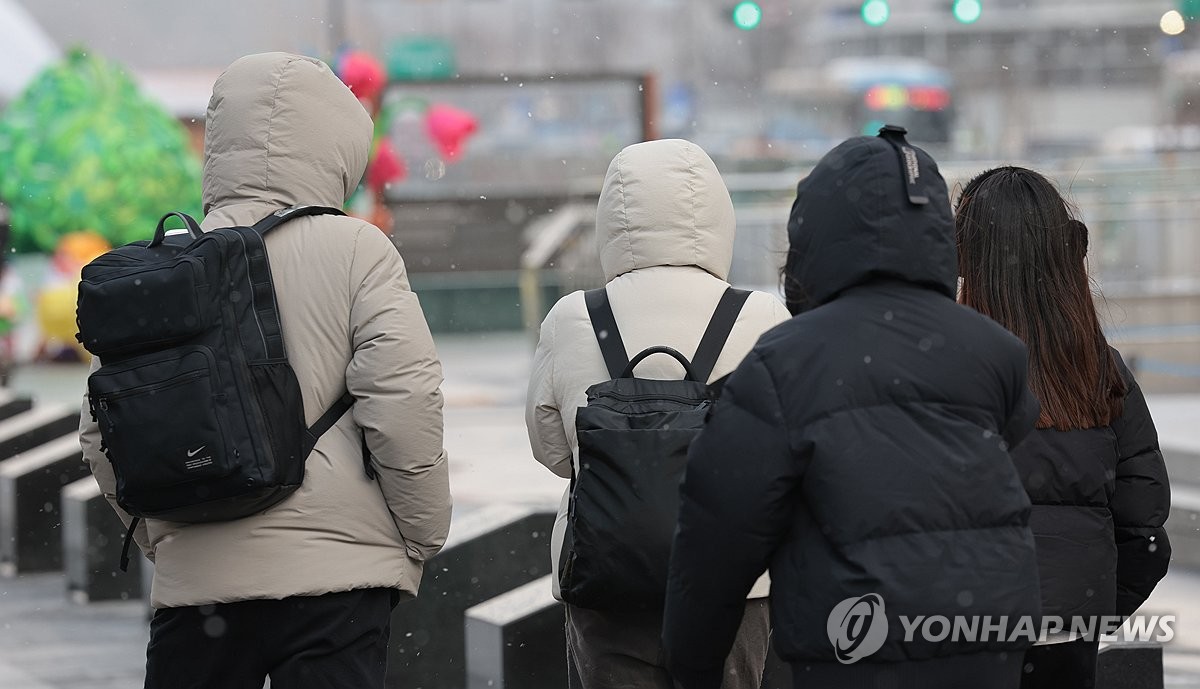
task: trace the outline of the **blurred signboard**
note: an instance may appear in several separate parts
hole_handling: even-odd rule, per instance
[[[446,40],[434,37],[421,37],[395,41],[388,49],[386,59],[389,79],[401,81],[448,79],[453,78],[456,72],[456,58],[453,44]]]
[[[595,192],[611,158],[625,146],[654,137],[651,83],[642,75],[547,75],[532,77],[505,75],[493,77],[465,77],[432,81],[393,81],[385,92],[381,116],[385,134],[402,160],[408,175],[388,188],[388,200],[396,202],[408,199],[454,199],[562,197],[584,188]],[[438,145],[435,118],[443,123],[446,111],[471,120],[473,130],[456,146]]]

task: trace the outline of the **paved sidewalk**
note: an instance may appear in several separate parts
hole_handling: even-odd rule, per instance
[[[77,605],[66,600],[62,575],[42,574],[0,581],[0,687],[7,689],[131,689],[142,686],[147,635],[142,603],[132,602]],[[1165,646],[1165,686],[1169,689],[1200,689],[1200,573],[1177,569],[1171,572],[1140,612],[1147,615],[1172,614],[1177,616],[1175,639]]]
[[[144,675],[145,648],[148,637],[144,605],[139,601],[97,603],[77,606],[66,599],[64,577],[60,574],[41,574],[0,581],[0,671],[0,687],[7,689],[131,689],[141,686]]]

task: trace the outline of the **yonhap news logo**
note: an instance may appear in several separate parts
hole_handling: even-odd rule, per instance
[[[1128,618],[1117,616],[1072,617],[1044,616],[1038,618],[1027,616],[989,616],[901,615],[897,618],[904,633],[898,640],[908,644],[914,641],[966,643],[1023,642],[1029,644],[1055,637],[1093,641],[1103,638],[1107,640],[1168,643],[1174,639],[1176,615],[1133,616]],[[827,633],[838,661],[843,664],[852,664],[879,651],[887,639],[889,626],[882,597],[875,592],[845,599],[834,607],[827,620]]]
[[[877,594],[870,593],[860,596],[844,600],[834,607],[827,621],[827,634],[833,646],[836,658],[841,664],[851,664],[876,652],[881,648],[887,636],[888,626],[883,598]]]

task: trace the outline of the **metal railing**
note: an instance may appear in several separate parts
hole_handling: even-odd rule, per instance
[[[590,230],[594,227],[595,204],[572,203],[558,209],[553,213],[537,218],[530,222],[523,233],[527,247],[521,257],[519,288],[523,324],[526,331],[532,333],[536,343],[538,329],[546,308],[543,301],[542,278],[546,271],[555,271],[559,278],[554,282],[566,291],[581,287],[591,287],[603,281]]]
[[[1153,158],[1076,160],[1050,167],[1034,166],[1057,183],[1090,229],[1089,257],[1092,274],[1103,296],[1100,305],[1114,343],[1129,350],[1146,374],[1154,377],[1148,387],[1175,390],[1200,389],[1200,183],[1200,152]],[[543,284],[561,285],[563,291],[599,286],[603,281],[593,237],[594,201],[575,202],[531,223],[525,231],[527,246],[521,265],[521,297],[524,326],[535,334],[545,309]],[[808,172],[806,168],[786,172],[725,175],[735,205],[737,227],[730,281],[737,285],[778,292],[787,246],[786,225],[797,182]],[[1001,163],[993,161],[944,163],[941,168],[953,195],[975,174]]]

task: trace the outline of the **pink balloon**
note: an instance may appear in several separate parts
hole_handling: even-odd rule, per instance
[[[475,117],[470,113],[445,104],[434,104],[428,109],[426,117],[426,131],[444,157],[448,159],[454,159],[460,154],[463,144],[478,129],[478,123]]]
[[[367,183],[370,188],[376,191],[382,190],[389,183],[399,181],[406,176],[407,170],[403,160],[396,151],[388,139],[381,139],[367,170]]]
[[[372,101],[382,90],[387,82],[386,72],[381,64],[370,54],[360,51],[347,53],[338,63],[338,76],[360,100]]]

